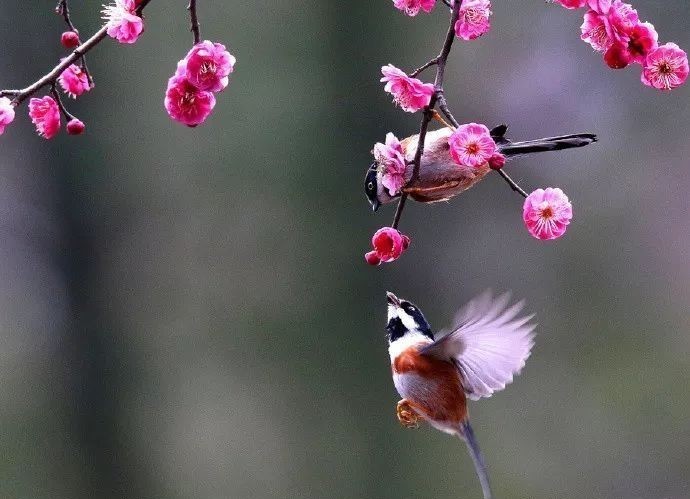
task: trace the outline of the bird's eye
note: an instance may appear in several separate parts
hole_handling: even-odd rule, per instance
[[[367,189],[369,190],[373,190],[374,186],[373,182],[369,182],[367,185]]]
[[[409,309],[410,312],[414,312],[416,310],[415,307],[410,306]]]

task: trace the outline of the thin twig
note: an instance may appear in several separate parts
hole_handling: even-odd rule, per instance
[[[438,65],[438,59],[439,58],[435,57],[423,65],[413,71],[410,75],[410,77],[415,77],[428,68],[434,65]]]
[[[420,167],[425,145],[426,136],[429,124],[434,115],[434,109],[439,99],[443,94],[443,84],[446,64],[455,36],[454,26],[458,19],[460,10],[462,4],[462,0],[457,0],[454,4],[451,12],[449,28],[446,35],[444,43],[439,54],[435,59],[436,73],[434,84],[435,91],[430,100],[429,105],[425,107],[421,121],[416,152],[414,158],[413,174],[407,185],[413,184],[418,179]],[[408,192],[404,192],[399,200],[392,226],[393,228],[397,228],[408,196]]]
[[[46,74],[30,85],[20,90],[0,90],[0,97],[5,96],[10,96],[14,97],[13,102],[15,106],[20,104],[25,100],[46,86],[54,84],[65,69],[78,60],[102,41],[107,35],[107,26],[103,26],[93,35],[83,43]],[[136,11],[137,15],[141,15],[145,7],[149,4],[151,0],[142,0]]]
[[[501,169],[496,170],[509,185],[511,189],[521,195],[522,197],[527,198],[528,194],[506,173]]]
[[[443,93],[439,98],[439,102],[438,106],[441,111],[452,124],[456,129],[460,126],[458,121],[455,118],[449,109],[447,102]]]
[[[62,16],[70,31],[75,32],[78,36],[79,32],[71,18],[69,7],[68,0],[59,0],[59,1],[56,7],[56,13]],[[89,71],[86,61],[85,56],[82,55],[81,60],[81,67],[82,71],[86,74],[90,89],[94,87],[94,81]]]
[[[75,119],[77,118],[69,112],[63,102],[59,93],[56,88],[55,83],[52,83],[50,92],[56,101],[58,106],[60,110],[68,121]]]
[[[187,8],[190,14],[191,24],[191,28],[190,30],[193,34],[194,44],[198,44],[201,40],[200,31],[200,26],[198,20],[197,11],[196,0],[190,0]]]

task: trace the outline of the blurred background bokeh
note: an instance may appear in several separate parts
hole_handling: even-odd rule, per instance
[[[166,81],[191,44],[184,2],[150,2],[145,35],[132,47],[105,40],[89,57],[97,88],[71,105],[88,126],[86,136],[48,141],[35,137],[24,106],[0,140],[0,496],[14,499],[141,498],[479,498],[481,493],[463,443],[427,428],[407,432],[397,424],[385,335],[385,289],[417,301],[435,327],[445,326],[458,306],[486,288],[510,289],[538,314],[538,342],[523,374],[504,392],[469,407],[498,498],[690,499],[690,189],[689,88],[665,94],[640,85],[638,68],[613,72],[579,37],[580,14],[541,1],[495,2],[492,33],[473,43],[457,43],[450,59],[445,93],[460,122],[508,123],[513,139],[586,131],[599,133],[600,143],[584,149],[514,160],[507,170],[528,189],[560,185],[574,202],[575,218],[565,238],[547,245],[530,238],[521,223],[521,200],[495,175],[450,203],[431,206],[409,204],[400,227],[414,239],[410,250],[395,264],[372,269],[362,260],[373,231],[393,219],[390,207],[372,216],[361,184],[372,146],[391,130],[401,138],[417,131],[419,118],[396,110],[378,82],[380,66],[389,63],[411,70],[437,52],[446,29],[446,8],[412,19],[395,10],[389,0],[254,2],[199,0],[203,37],[224,42],[239,59],[231,83],[206,125],[191,130],[170,121],[161,106]],[[55,2],[4,1],[0,21],[0,87],[19,87],[37,78],[60,58],[61,20],[51,13]],[[690,49],[688,1],[636,0],[639,14],[655,24],[662,38]],[[84,34],[100,25],[98,3],[73,1],[73,16]]]

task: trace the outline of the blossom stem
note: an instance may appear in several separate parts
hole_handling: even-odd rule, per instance
[[[57,80],[64,70],[84,56],[88,52],[101,42],[107,35],[107,26],[103,26],[92,36],[79,46],[75,48],[71,54],[65,58],[50,71],[33,83],[23,89],[17,90],[0,90],[0,97],[7,96],[14,96],[13,105],[17,106],[44,87],[50,85],[54,85]],[[142,0],[137,9],[136,13],[140,15],[145,7],[149,4],[151,0]]]
[[[195,45],[201,42],[200,27],[197,12],[197,7],[196,0],[190,0],[187,9],[190,14],[191,26],[190,30],[193,34],[194,42]]]
[[[429,125],[434,116],[436,105],[443,94],[443,84],[446,64],[455,36],[454,26],[459,18],[459,14],[463,1],[457,0],[453,5],[450,17],[450,24],[442,47],[438,56],[430,61],[436,61],[427,65],[421,67],[424,69],[432,65],[436,65],[436,75],[434,83],[435,92],[431,97],[429,104],[424,108],[422,120],[421,121],[417,147],[414,159],[413,173],[408,185],[412,184],[416,181],[418,177],[425,144],[426,137]],[[397,206],[392,226],[393,228],[397,229],[408,195],[405,191],[401,196]]]
[[[497,171],[509,185],[511,189],[519,194],[524,198],[528,198],[528,194],[502,169],[498,169]]]
[[[58,14],[62,16],[69,29],[74,32],[78,34],[78,30],[72,21],[69,8],[68,0],[59,0],[55,10]],[[86,62],[85,56],[83,54],[81,57],[81,68],[87,77],[90,89],[94,87],[94,82],[92,77],[88,69]]]
[[[56,88],[55,83],[53,83],[50,91],[55,100],[60,110],[68,121],[73,120],[77,118],[69,112],[63,102],[59,93]]]

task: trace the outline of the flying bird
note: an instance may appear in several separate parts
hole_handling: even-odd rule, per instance
[[[459,437],[465,441],[479,478],[485,499],[492,499],[487,470],[468,417],[467,399],[476,400],[502,390],[524,366],[533,345],[535,325],[531,323],[532,315],[521,315],[523,301],[510,305],[510,293],[495,298],[487,292],[472,300],[457,313],[454,326],[436,337],[421,310],[416,305],[387,292],[388,316],[387,328],[390,358],[394,384],[401,398],[397,405],[397,417],[404,427],[417,427],[419,420],[424,420],[436,429]]]

